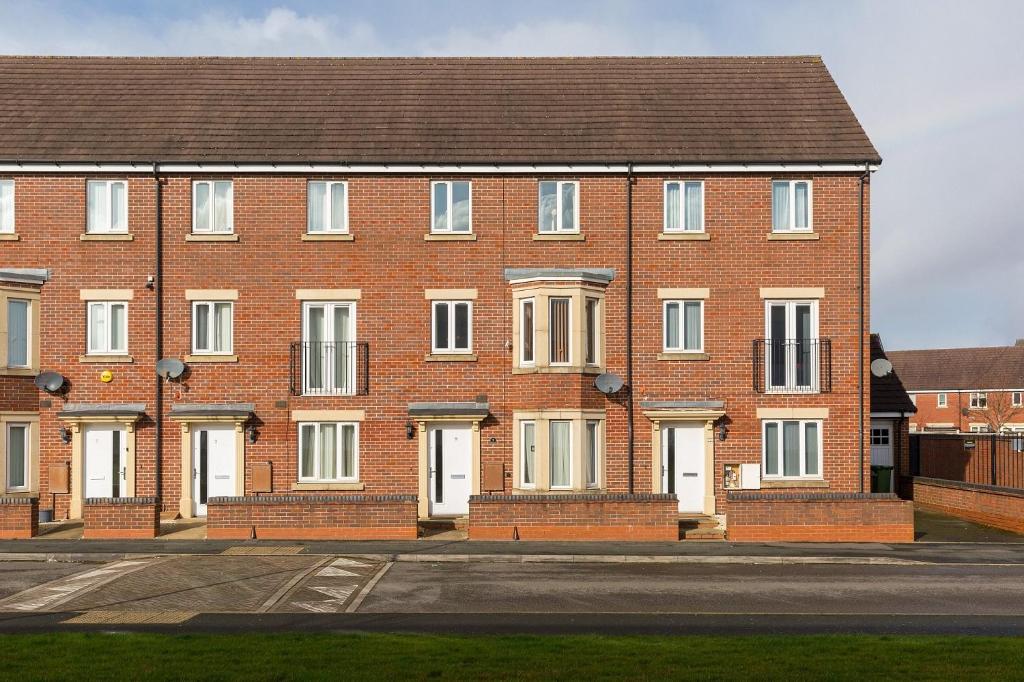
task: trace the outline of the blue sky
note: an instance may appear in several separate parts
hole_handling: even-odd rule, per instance
[[[214,55],[580,55],[821,54],[885,160],[872,185],[872,325],[890,349],[1008,344],[1024,334],[1024,201],[1017,162],[1024,154],[1024,1],[877,0],[740,2],[697,0],[666,2],[561,1],[473,2],[312,2],[285,0],[274,2],[47,2],[0,0],[0,54]]]

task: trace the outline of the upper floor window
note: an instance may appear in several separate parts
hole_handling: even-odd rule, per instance
[[[89,180],[87,184],[87,233],[122,233],[127,232],[127,183],[122,180]]]
[[[31,346],[30,331],[31,315],[31,301],[13,298],[7,298],[7,360],[6,364],[8,368],[29,368],[31,359]]]
[[[597,372],[604,366],[605,350],[603,343],[604,331],[604,294],[602,290],[583,284],[572,286],[539,285],[520,288],[514,291],[513,337],[515,352],[513,361],[514,369],[531,372]]]
[[[948,403],[947,398],[947,393],[937,393],[937,408],[943,408],[947,407]]]
[[[432,353],[436,354],[457,353],[470,353],[472,349],[472,303],[468,301],[433,301],[432,306]]]
[[[193,233],[233,233],[233,181],[194,181],[193,186]]]
[[[127,302],[105,302],[95,301],[88,303],[88,343],[87,350],[88,354],[126,354],[128,349]]]
[[[347,183],[342,181],[310,181],[307,186],[307,232],[312,234],[321,233],[336,233],[343,234],[348,232],[348,208]]]
[[[973,409],[987,409],[987,393],[981,392],[970,393],[970,407]]]
[[[310,422],[299,424],[299,481],[348,482],[358,481],[358,422]]]
[[[768,391],[815,392],[819,387],[820,344],[818,337],[817,300],[789,301],[766,301],[766,322],[765,363]]]
[[[663,306],[664,334],[664,351],[669,352],[703,352],[703,300],[665,300]]]
[[[822,432],[822,422],[817,420],[764,420],[763,425],[763,470],[766,478],[821,478]]]
[[[432,211],[431,233],[468,233],[472,232],[471,213],[471,183],[467,181],[436,181],[431,183],[431,200]]]
[[[664,186],[664,232],[704,232],[703,181],[667,181]]]
[[[30,439],[31,427],[29,423],[7,423],[6,432],[6,451],[7,455],[6,462],[7,476],[6,487],[7,491],[17,491],[29,489],[29,469]]]
[[[302,393],[306,395],[318,395],[331,394],[350,395],[356,393],[356,308],[354,302],[306,302],[303,307],[302,374]]]
[[[577,200],[579,183],[574,181],[540,181],[539,186],[539,233],[575,233],[579,232]]]
[[[992,430],[988,425],[982,424],[971,424],[968,430],[972,433],[988,433]]]
[[[15,233],[15,228],[14,181],[9,179],[0,180],[0,233]]]
[[[1011,401],[1013,407],[1021,407],[1024,402],[1024,393],[1017,391],[1019,392],[1012,392]]]
[[[585,296],[584,301],[585,305],[583,318],[584,326],[584,349],[585,363],[589,366],[599,365],[599,352],[600,322],[599,318],[600,310],[600,299]]]
[[[801,231],[811,231],[813,226],[812,193],[811,181],[805,180],[791,180],[787,181],[774,181],[772,185],[772,209],[773,231],[778,232]]]
[[[536,333],[534,315],[535,317],[535,299],[531,298],[520,299],[520,365],[533,365],[535,362],[535,351]]]
[[[570,365],[572,360],[571,343],[571,317],[572,299],[568,297],[550,297],[549,302],[549,364],[554,365]]]
[[[233,351],[233,303],[228,301],[193,301],[193,354],[223,354],[230,355]]]

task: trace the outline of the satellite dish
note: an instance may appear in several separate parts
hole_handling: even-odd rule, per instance
[[[172,380],[180,378],[184,373],[186,368],[183,362],[175,358],[165,358],[160,360],[156,364],[156,371],[159,376],[166,380]]]
[[[889,375],[894,370],[891,362],[884,358],[879,358],[871,362],[870,367],[871,373],[875,376],[881,378]]]
[[[66,382],[64,376],[57,372],[51,371],[44,371],[35,377],[34,383],[39,389],[51,394],[59,392]]]
[[[608,395],[618,392],[624,385],[623,379],[616,375],[611,373],[603,373],[596,377],[594,383],[596,389],[605,394]]]

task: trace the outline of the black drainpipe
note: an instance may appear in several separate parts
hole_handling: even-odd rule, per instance
[[[156,362],[163,358],[162,291],[162,189],[158,163],[153,163],[153,172],[155,183],[155,267],[154,282],[155,306],[154,312],[155,328],[155,348]],[[161,501],[161,512],[162,506],[161,471],[162,467],[163,417],[163,379],[156,374],[155,397],[155,495]]]
[[[865,477],[864,473],[865,455],[865,437],[864,418],[865,412],[864,389],[865,372],[864,361],[865,309],[865,252],[864,233],[865,213],[864,208],[865,188],[870,176],[870,165],[866,162],[864,173],[860,176],[859,191],[858,222],[859,278],[858,335],[858,399],[859,431],[859,470],[860,492],[865,493]]]
[[[628,485],[628,493],[632,495],[634,491],[634,447],[635,443],[634,424],[633,357],[633,274],[632,270],[633,250],[633,223],[632,210],[633,188],[633,163],[629,162],[627,168],[627,213],[626,234],[627,238],[626,259],[626,373],[627,429]]]

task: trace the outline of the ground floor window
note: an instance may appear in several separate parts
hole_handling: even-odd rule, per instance
[[[348,422],[312,422],[299,424],[299,480],[306,481],[340,482],[358,480],[358,424]]]
[[[596,411],[568,410],[543,410],[536,412],[516,413],[514,419],[517,457],[515,461],[515,486],[522,489],[559,491],[597,489],[603,486],[604,454],[604,413]]]
[[[822,422],[815,420],[764,420],[763,425],[763,469],[766,478],[821,478]]]

